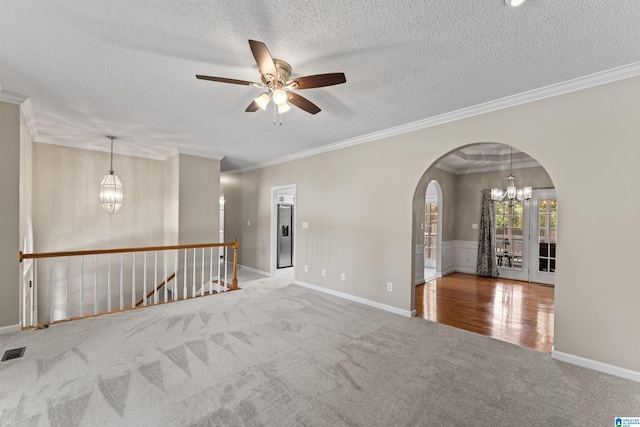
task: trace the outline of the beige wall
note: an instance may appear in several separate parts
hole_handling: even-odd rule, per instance
[[[114,171],[122,180],[124,196],[123,205],[117,214],[107,214],[99,202],[99,184],[109,169],[109,153],[39,143],[35,143],[33,155],[33,207],[34,251],[39,252],[62,250],[80,250],[162,245],[164,240],[164,162],[115,154],[113,161]]]
[[[179,240],[179,155],[176,155],[164,162],[164,242],[165,245],[177,245]]]
[[[640,178],[639,158],[640,108],[636,94],[640,92],[640,78],[634,78],[477,116],[315,156],[244,173],[238,178],[241,182],[240,211],[233,216],[240,223],[242,264],[268,272],[269,244],[270,186],[297,183],[297,236],[295,277],[299,280],[408,310],[412,309],[414,241],[417,214],[421,214],[423,207],[415,201],[416,190],[427,168],[441,156],[461,146],[482,142],[505,143],[530,154],[544,166],[555,186],[561,208],[556,289],[555,350],[640,372],[640,339],[636,328],[640,323],[640,288],[637,284],[637,273],[631,269],[640,257],[640,229],[635,225],[640,213],[640,198],[630,196],[622,183],[633,186]],[[607,212],[607,232],[598,236],[600,248],[616,248],[611,251],[595,251],[593,230],[603,225],[603,212],[592,207],[593,194],[606,194],[616,200],[616,209]],[[602,274],[595,274],[584,266],[596,263]],[[384,288],[387,280],[395,283],[391,294]],[[321,267],[328,269],[326,278],[318,274]],[[347,274],[347,281],[339,281],[341,271]],[[300,229],[303,221],[309,221],[309,229]],[[304,273],[302,267],[309,264],[309,273]],[[252,228],[246,226],[247,219],[252,219]]]
[[[178,211],[179,234],[179,244],[210,243],[219,241],[219,205],[220,183],[220,161],[187,155],[181,153],[178,157],[179,197]]]
[[[472,224],[479,224],[482,197],[481,190],[495,187],[506,188],[507,178],[509,171],[496,171],[490,172],[475,173],[456,175],[455,205],[457,206],[454,217],[455,240],[478,241],[478,229],[472,229]],[[525,184],[534,188],[553,188],[553,183],[543,167],[514,169],[515,182],[519,189]]]
[[[20,248],[20,195],[19,191],[20,173],[20,106],[0,101],[0,201],[0,265],[0,327],[15,325],[19,324],[19,264],[18,260]]]
[[[241,175],[235,174],[222,175],[220,179],[221,194],[225,195],[225,206],[224,227],[225,241],[229,242],[237,239],[241,243],[241,221],[237,219],[237,215],[242,211],[240,201],[241,194],[240,187],[240,179]],[[242,260],[239,253],[238,262],[242,265]],[[232,251],[228,256],[232,257]]]

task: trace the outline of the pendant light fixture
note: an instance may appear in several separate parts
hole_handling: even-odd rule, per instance
[[[100,185],[100,197],[101,203],[107,213],[112,214],[117,213],[122,205],[123,197],[123,190],[121,181],[114,172],[113,167],[113,140],[117,138],[114,136],[107,136],[111,141],[111,158],[110,169],[103,179]]]
[[[493,188],[491,190],[491,196],[492,200],[500,202],[504,201],[513,202],[515,201],[520,202],[528,200],[532,197],[532,187],[523,187],[522,189],[518,189],[515,184],[515,178],[512,169],[512,156],[513,148],[511,148],[510,157],[510,173],[507,179],[507,189]]]

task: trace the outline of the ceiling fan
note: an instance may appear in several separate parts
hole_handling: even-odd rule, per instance
[[[260,71],[261,83],[220,77],[196,75],[197,79],[251,86],[268,89],[265,93],[254,99],[244,111],[253,113],[259,109],[265,110],[272,98],[280,114],[290,110],[289,103],[311,114],[316,114],[322,110],[307,99],[297,94],[294,90],[317,88],[345,83],[346,78],[344,73],[330,73],[305,76],[290,79],[292,68],[288,63],[282,60],[273,58],[263,41],[248,40],[251,50]]]

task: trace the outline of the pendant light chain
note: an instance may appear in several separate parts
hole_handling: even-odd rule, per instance
[[[112,174],[114,173],[113,166],[113,142],[116,137],[114,136],[109,136],[107,137],[111,139],[111,147],[110,166],[110,171],[108,171]]]

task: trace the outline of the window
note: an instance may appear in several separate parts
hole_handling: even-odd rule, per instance
[[[426,203],[425,224],[424,240],[425,252],[424,250],[425,259],[436,259],[437,257],[438,210],[438,203]]]
[[[555,272],[556,266],[557,221],[557,199],[546,199],[539,201],[539,212],[538,263],[538,271],[543,272]]]

